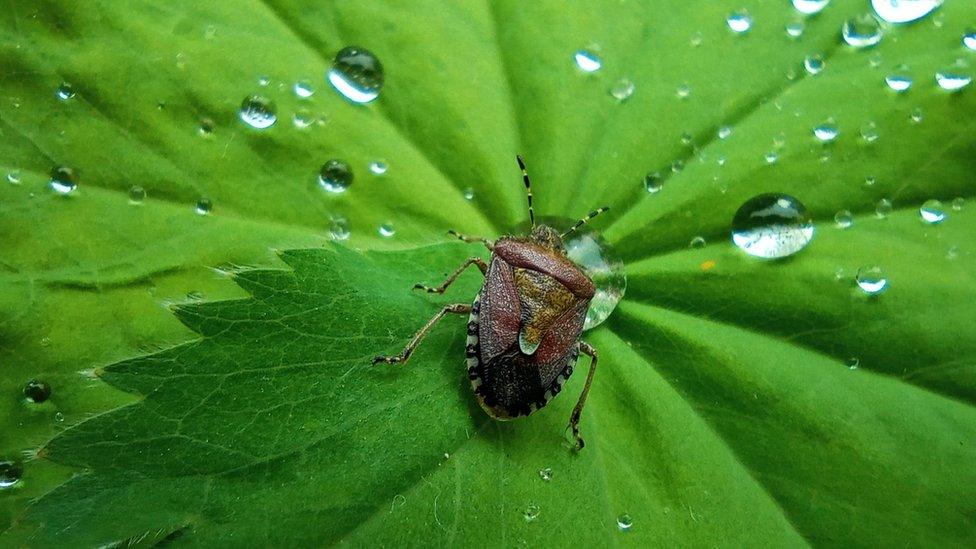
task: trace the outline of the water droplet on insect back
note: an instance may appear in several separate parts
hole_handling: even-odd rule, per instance
[[[363,104],[373,101],[378,97],[384,81],[384,73],[382,65],[376,56],[369,51],[363,48],[353,46],[344,48],[337,53],[334,59],[333,64],[326,76],[331,85],[341,94],[352,102]]]
[[[763,258],[780,258],[793,255],[808,245],[814,236],[814,226],[803,204],[793,197],[785,194],[771,193],[757,196],[744,203],[735,214],[732,224],[732,239],[735,245],[750,255]]]
[[[918,20],[928,15],[941,5],[944,0],[871,0],[872,7],[877,15],[884,20],[890,23],[906,23]]]
[[[596,288],[595,294],[591,302],[585,319],[584,330],[592,329],[606,320],[622,298],[626,289],[626,278],[623,262],[616,257],[607,243],[595,233],[580,233],[576,232],[568,236],[564,244],[568,255],[592,280]]]
[[[239,117],[247,125],[256,129],[265,129],[274,125],[277,120],[276,109],[275,105],[271,100],[264,96],[255,94],[247,97],[243,100],[239,112]]]

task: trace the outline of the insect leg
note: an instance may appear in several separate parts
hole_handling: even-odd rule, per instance
[[[483,237],[477,237],[461,234],[453,230],[449,230],[447,233],[466,243],[481,243],[486,246],[489,251],[493,251],[494,244],[489,240]]]
[[[488,267],[484,260],[479,257],[472,257],[468,259],[458,268],[438,287],[432,287],[418,283],[414,285],[414,289],[422,289],[429,293],[434,293],[443,294],[447,287],[451,284],[459,277],[462,272],[472,264],[476,264],[479,268],[484,276],[487,272]]]
[[[579,432],[579,428],[580,416],[586,400],[594,375],[597,364],[597,350],[585,342],[580,342],[580,352],[591,357],[591,362],[585,384],[578,401],[572,413],[569,426],[572,431],[577,444],[577,450],[584,448],[584,442]]]
[[[413,337],[400,354],[393,356],[378,356],[373,358],[372,363],[375,364],[382,362],[391,364],[396,363],[406,362],[412,353],[428,333],[433,326],[444,316],[449,313],[460,314],[469,314],[472,310],[472,305],[464,303],[457,303],[446,306],[429,320]]]

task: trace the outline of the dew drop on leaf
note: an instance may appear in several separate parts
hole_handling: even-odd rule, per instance
[[[871,0],[872,7],[877,15],[882,19],[890,23],[906,23],[918,20],[928,15],[941,5],[944,0]]]
[[[199,215],[208,215],[212,210],[212,202],[209,198],[201,197],[197,202],[195,206],[195,212]]]
[[[849,210],[840,210],[835,214],[834,218],[835,224],[838,228],[842,229],[846,229],[851,227],[854,222],[854,218],[852,214]]]
[[[963,45],[970,50],[976,51],[976,31],[969,31],[963,36],[962,41]]]
[[[962,210],[965,202],[965,199],[961,197],[957,197],[952,201],[951,205],[952,209],[958,211]]]
[[[470,187],[466,187],[463,192],[463,196],[466,200],[470,201],[474,199],[475,195],[474,189]]]
[[[255,94],[248,96],[243,100],[238,114],[240,119],[247,125],[256,129],[265,129],[274,125],[277,121],[276,108],[274,103],[265,96]]]
[[[144,188],[138,185],[135,185],[129,188],[128,195],[128,199],[130,204],[137,205],[142,204],[145,199],[147,194]]]
[[[336,159],[330,159],[323,164],[320,169],[317,178],[319,186],[323,189],[331,193],[342,193],[353,183],[353,174],[350,167],[346,162]]]
[[[303,99],[312,97],[314,93],[314,89],[311,83],[305,80],[297,81],[293,86],[293,91],[296,96]]]
[[[860,133],[861,137],[864,142],[870,144],[874,143],[879,138],[879,134],[877,129],[877,125],[873,122],[869,122],[861,126]]]
[[[802,36],[805,30],[805,24],[802,22],[796,21],[798,22],[793,22],[786,25],[785,30],[788,37],[793,38],[798,38]]]
[[[31,380],[23,387],[23,393],[28,402],[35,403],[42,403],[46,401],[50,398],[52,391],[50,385],[45,382],[37,380]]]
[[[875,46],[883,39],[883,33],[880,24],[876,18],[869,14],[865,14],[849,19],[843,24],[841,33],[844,41],[850,46],[861,49]]]
[[[4,460],[0,460],[0,489],[5,489],[10,488],[17,484],[21,479],[23,472],[21,467],[19,464],[12,461]]]
[[[892,212],[893,206],[891,200],[886,198],[881,198],[876,204],[875,211],[877,218],[885,218]]]
[[[942,222],[948,217],[943,206],[942,202],[936,199],[931,199],[926,201],[925,201],[919,209],[919,215],[924,222],[930,224],[937,224]]]
[[[309,127],[313,122],[313,117],[310,111],[304,108],[300,108],[293,113],[292,120],[294,127],[298,129],[304,129]]]
[[[836,125],[828,121],[815,127],[813,133],[817,140],[824,143],[834,142],[839,134],[839,130]]]
[[[257,80],[257,84],[262,87],[265,87],[269,85],[271,81],[270,77],[265,75],[261,75]]]
[[[601,58],[591,51],[583,49],[585,50],[579,50],[573,55],[575,63],[580,70],[587,73],[594,73],[602,68],[602,62]]]
[[[801,13],[806,15],[810,15],[818,13],[824,9],[829,4],[830,0],[792,0],[792,3],[795,9]]]
[[[56,89],[56,94],[57,98],[63,101],[69,100],[75,97],[75,92],[72,85],[67,82],[61,82]]]
[[[547,482],[551,481],[553,472],[551,468],[547,467],[539,470],[539,475],[542,480]]]
[[[347,240],[350,236],[350,231],[347,220],[344,217],[336,216],[331,218],[330,231],[330,235],[333,240],[340,241]]]
[[[368,169],[372,174],[377,175],[383,175],[388,171],[388,166],[385,162],[376,160],[372,162],[368,165]]]
[[[858,269],[855,280],[859,288],[864,292],[870,295],[876,295],[882,292],[887,288],[888,282],[887,278],[883,270],[877,266],[866,266]]]
[[[540,512],[539,506],[534,504],[529,504],[523,511],[523,519],[527,522],[533,522],[538,519]]]
[[[205,137],[210,137],[214,130],[215,125],[213,120],[210,118],[202,118],[199,123],[198,132],[200,136]]]
[[[657,194],[663,187],[663,182],[659,173],[656,172],[652,173],[648,173],[645,177],[643,182],[646,191],[651,194]]]
[[[767,164],[773,164],[777,163],[779,158],[777,153],[774,151],[769,151],[764,155],[764,159]]]
[[[924,118],[924,114],[921,108],[915,108],[910,112],[909,117],[911,122],[917,124],[922,122]]]
[[[808,245],[814,236],[814,225],[804,205],[794,197],[778,193],[760,194],[745,202],[734,215],[732,223],[732,240],[735,245],[751,256],[763,258],[781,258],[795,254]]]
[[[393,237],[396,233],[395,229],[391,223],[383,223],[378,228],[378,232],[381,236],[389,238],[389,237]]]
[[[636,89],[635,84],[630,80],[626,78],[622,78],[610,88],[610,94],[616,99],[621,102],[631,97]]]
[[[691,92],[690,86],[686,83],[682,83],[684,84],[679,85],[676,91],[677,97],[681,99],[685,99],[690,96]]]
[[[623,532],[627,532],[631,530],[633,526],[633,521],[629,514],[622,514],[617,517],[617,526],[619,530]]]
[[[811,75],[819,74],[826,66],[821,54],[812,54],[805,57],[804,62],[804,67],[807,73]]]
[[[751,29],[753,22],[752,17],[744,10],[739,10],[728,15],[726,22],[731,31],[737,34],[742,34],[747,32]]]
[[[76,172],[71,168],[67,166],[58,166],[53,168],[50,174],[49,187],[56,193],[60,195],[67,195],[73,192],[77,187],[77,182],[78,178]]]
[[[331,85],[343,96],[352,102],[361,104],[370,102],[376,99],[379,95],[384,82],[384,73],[382,65],[376,56],[364,48],[353,46],[341,49],[335,56],[333,63],[326,76]]]
[[[625,294],[627,281],[623,263],[615,254],[611,246],[596,233],[576,231],[567,237],[564,243],[568,257],[581,268],[586,275],[592,280],[596,289],[585,318],[584,330],[589,330],[603,323],[610,315]]]
[[[859,367],[860,363],[859,359],[856,357],[852,357],[848,359],[847,358],[846,365],[850,370],[855,370]]]
[[[21,183],[21,172],[18,170],[13,170],[8,173],[6,177],[7,181],[11,184],[16,185]]]
[[[695,236],[689,243],[689,247],[695,249],[699,249],[705,247],[707,243],[705,238],[701,236]]]
[[[904,92],[910,89],[913,83],[913,78],[905,73],[900,72],[887,75],[885,78],[886,85],[892,90],[899,93]]]
[[[721,126],[717,132],[717,136],[721,139],[727,139],[732,133],[732,128],[728,126]]]
[[[961,90],[969,85],[972,80],[971,76],[957,72],[949,71],[941,71],[936,73],[935,78],[938,85],[941,89],[952,92]]]

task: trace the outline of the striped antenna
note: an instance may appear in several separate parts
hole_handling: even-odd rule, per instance
[[[608,210],[610,206],[605,206],[592,211],[586,216],[575,223],[571,228],[560,235],[561,238],[564,238],[579,228],[598,215]]]
[[[523,180],[527,192],[528,208],[531,226],[533,229],[535,228],[534,213],[530,180],[523,159],[520,154],[516,156],[518,164],[522,172]]]

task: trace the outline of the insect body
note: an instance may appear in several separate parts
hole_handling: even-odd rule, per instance
[[[489,264],[479,257],[470,257],[438,287],[414,286],[432,293],[443,293],[465,269],[475,264],[485,276],[485,283],[472,304],[459,303],[446,306],[423,326],[399,355],[375,357],[374,362],[405,362],[433,325],[448,313],[469,314],[466,349],[468,373],[479,404],[493,419],[506,420],[529,414],[546,405],[560,390],[571,374],[581,351],[592,359],[585,385],[571,416],[570,426],[579,449],[585,444],[579,433],[579,420],[593,377],[597,361],[595,348],[579,340],[587,311],[595,290],[592,280],[566,256],[563,239],[606,208],[596,209],[563,234],[543,224],[535,225],[530,182],[522,158],[518,157],[527,193],[532,230],[528,236],[504,236],[495,241],[451,233],[463,241],[483,243],[492,253]]]

